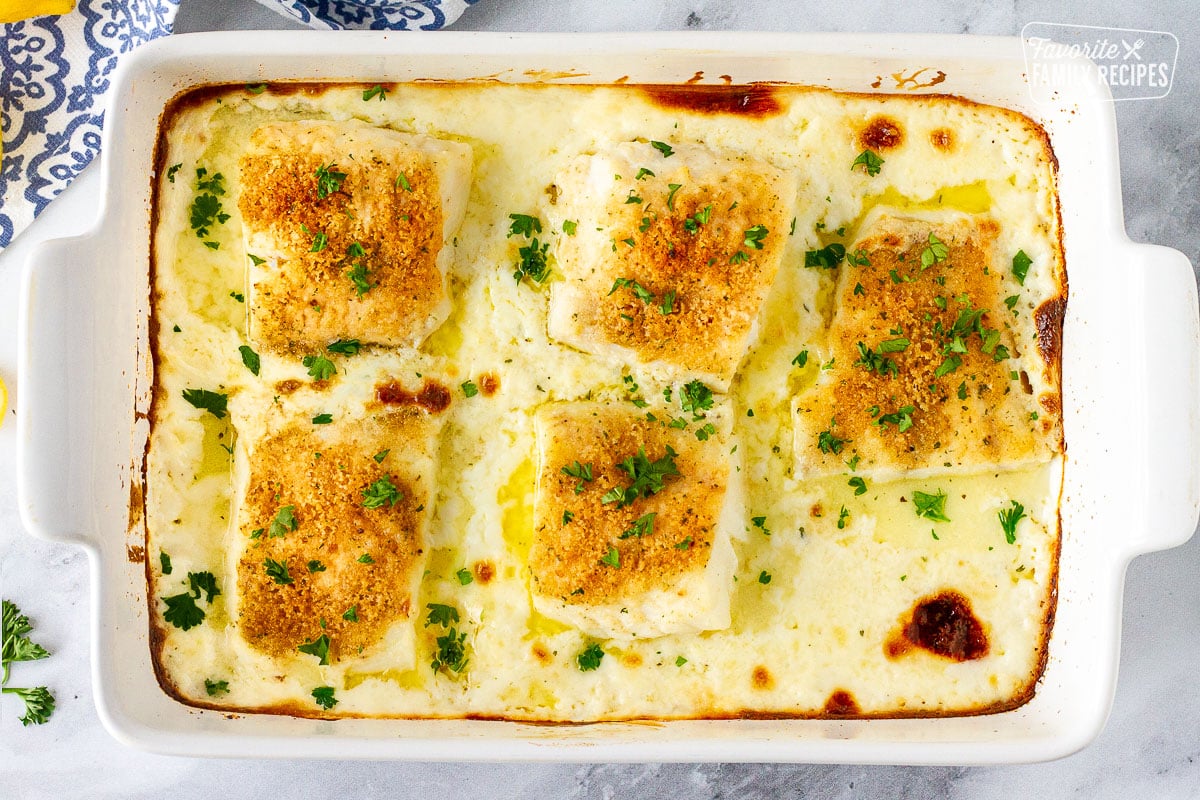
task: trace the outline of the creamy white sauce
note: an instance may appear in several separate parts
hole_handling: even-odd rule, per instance
[[[708,116],[657,106],[632,87],[397,86],[384,101],[363,102],[360,87],[333,89],[318,97],[237,91],[181,112],[164,132],[165,165],[181,164],[173,183],[160,176],[156,240],[157,402],[147,468],[147,553],[153,565],[150,592],[157,598],[182,592],[188,571],[212,570],[222,590],[201,625],[185,632],[163,622],[162,667],[185,698],[239,709],[289,702],[314,714],[313,687],[335,686],[339,714],[440,716],[475,714],[554,720],[722,715],[743,710],[819,714],[833,691],[847,691],[865,713],[952,712],[1007,702],[1036,677],[1055,568],[1060,461],[1017,472],[873,483],[858,497],[845,476],[805,482],[793,476],[789,398],[805,386],[789,362],[803,348],[819,360],[833,279],[826,271],[803,269],[803,251],[823,245],[844,225],[848,243],[867,197],[890,191],[916,202],[944,195],[960,206],[984,203],[1001,223],[1000,253],[1023,249],[1035,263],[1022,290],[1018,331],[1032,354],[1032,309],[1056,293],[1057,226],[1052,174],[1029,127],[1013,115],[953,101],[845,97],[823,92],[780,93],[785,112],[769,117]],[[247,644],[226,612],[227,595],[236,590],[230,459],[220,445],[257,429],[276,380],[310,381],[300,362],[262,354],[262,377],[251,376],[238,355],[246,336],[245,280],[247,263],[235,198],[238,154],[257,124],[280,116],[363,120],[466,142],[474,149],[475,174],[465,221],[456,237],[449,283],[455,310],[417,355],[367,354],[338,360],[348,370],[330,398],[303,391],[278,401],[294,414],[352,408],[371,392],[377,374],[441,375],[455,393],[443,434],[429,563],[419,601],[457,605],[468,637],[469,668],[457,678],[430,669],[437,627],[417,628],[416,669],[365,674],[304,655],[276,662]],[[802,174],[794,235],[760,321],[760,336],[730,389],[747,492],[745,529],[734,543],[738,564],[731,597],[732,626],[724,631],[601,644],[606,654],[598,670],[582,672],[575,657],[593,640],[532,612],[525,561],[532,533],[534,409],[543,402],[592,396],[624,397],[620,370],[547,339],[547,293],[512,280],[519,238],[506,238],[510,213],[546,215],[549,183],[568,160],[605,142],[636,138],[701,143],[716,149],[745,151]],[[967,595],[991,642],[987,657],[961,664],[916,650],[893,661],[884,646],[914,603],[945,588]],[[226,175],[228,222],[213,229],[214,251],[193,234],[187,221],[196,167]],[[860,150],[853,133],[878,112],[899,121],[908,135],[876,178],[848,168]],[[229,392],[230,417],[221,423],[181,400],[185,387]],[[934,523],[913,514],[912,491],[946,491],[949,523]],[[1014,498],[1028,510],[1012,545],[1006,543],[996,516]],[[464,398],[457,385],[488,371],[501,379],[497,396]],[[495,566],[495,579],[462,586],[454,573],[484,560]],[[953,129],[958,145],[949,155],[932,148],[927,133],[939,126]],[[630,370],[647,396],[660,394],[664,384],[635,367]],[[228,680],[229,693],[209,697],[204,680]],[[174,572],[160,575],[159,552],[169,552]],[[769,536],[749,521],[765,515]]]

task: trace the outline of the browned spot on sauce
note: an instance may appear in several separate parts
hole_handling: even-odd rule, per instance
[[[1061,355],[1062,328],[1066,304],[1066,298],[1060,295],[1041,304],[1034,312],[1037,334],[1038,347],[1045,362],[1051,365],[1058,365]]]
[[[823,516],[823,508],[821,503],[814,503],[810,509],[810,516],[814,518],[819,518]]]
[[[904,133],[900,123],[889,117],[881,115],[873,118],[859,133],[859,143],[865,149],[876,151],[887,150],[898,146],[903,143]]]
[[[1033,389],[1032,384],[1027,371],[1021,370],[1019,374],[1020,381],[1023,391],[1027,394],[1033,394]]]
[[[690,85],[699,83],[703,79],[704,73],[703,71],[698,71],[690,78],[685,82]]]
[[[633,668],[641,666],[643,662],[642,656],[637,653],[627,653],[622,656],[621,661],[625,666]]]
[[[877,76],[875,81],[870,84],[871,87],[876,89],[880,88],[882,84],[883,78],[882,76]]]
[[[391,405],[415,405],[420,406],[433,413],[439,413],[447,408],[451,401],[451,394],[448,388],[435,381],[426,379],[418,392],[412,393],[396,381],[376,385],[375,397],[379,402]]]
[[[495,569],[493,565],[490,561],[480,561],[475,564],[473,570],[476,580],[481,584],[487,585],[493,578],[495,574]]]
[[[484,396],[490,397],[496,394],[500,387],[500,380],[498,376],[492,373],[483,373],[479,378],[478,388]]]
[[[145,550],[143,546],[137,545],[127,545],[127,560],[131,563],[144,563],[145,559]]]
[[[629,75],[624,75],[614,80],[613,83],[618,85],[627,83],[629,79]]]
[[[955,140],[953,131],[947,128],[939,128],[930,132],[929,138],[932,145],[936,148],[948,152],[954,149]]]
[[[732,76],[727,74],[719,75],[719,79],[726,85],[732,85],[733,81]]]
[[[848,691],[838,689],[831,694],[824,705],[824,713],[833,716],[852,716],[861,714],[861,709],[852,694]]]
[[[541,664],[546,665],[551,664],[553,660],[552,655],[543,643],[539,642],[535,642],[532,646],[531,651],[534,656]]]
[[[748,85],[647,85],[640,87],[650,100],[665,108],[713,115],[720,114],[729,114],[763,118],[776,115],[782,112],[783,108],[772,86],[752,84]]]
[[[931,68],[927,67],[915,70],[911,75],[905,75],[902,70],[892,74],[891,76],[895,82],[895,89],[910,89],[929,88],[945,81],[948,74],[941,70],[936,70],[935,74],[928,76]]]
[[[288,379],[276,382],[274,388],[278,394],[286,396],[291,394],[301,387],[302,382],[295,379]]]
[[[774,678],[766,667],[760,665],[755,667],[752,673],[752,685],[755,689],[762,690],[768,690],[774,687]]]
[[[982,658],[988,654],[989,643],[982,624],[975,616],[966,597],[955,590],[943,590],[937,594],[920,600],[901,622],[900,628],[885,641],[885,653],[890,658],[897,658],[915,646],[937,655],[960,662]]]

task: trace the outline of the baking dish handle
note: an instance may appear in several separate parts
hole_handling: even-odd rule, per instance
[[[1144,278],[1145,325],[1144,360],[1146,486],[1148,515],[1145,539],[1134,546],[1140,554],[1181,545],[1192,536],[1200,516],[1200,310],[1198,306],[1196,277],[1187,256],[1174,249],[1152,245],[1136,245],[1131,260]]]
[[[89,454],[92,450],[89,404],[93,401],[93,368],[80,343],[92,341],[93,331],[85,330],[93,317],[88,303],[95,270],[79,268],[95,260],[87,255],[94,241],[87,236],[47,241],[31,250],[23,275],[18,322],[18,380],[17,427],[18,504],[26,530],[43,539],[64,543],[89,544],[91,495]]]

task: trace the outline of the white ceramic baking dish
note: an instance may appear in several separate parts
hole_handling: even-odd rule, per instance
[[[95,693],[101,718],[118,739],[153,751],[191,755],[377,758],[981,763],[1044,760],[1068,754],[1094,739],[1106,720],[1115,688],[1124,571],[1134,555],[1181,544],[1194,530],[1200,503],[1198,400],[1200,361],[1196,286],[1189,260],[1174,250],[1130,243],[1123,231],[1114,113],[1102,89],[1084,87],[1054,107],[1034,106],[1026,89],[1020,40],[982,37],[749,34],[522,35],[253,32],[179,36],[147,46],[128,59],[113,86],[102,165],[105,190],[100,224],[85,236],[48,242],[32,254],[25,274],[19,354],[19,493],[24,522],[38,537],[85,546],[92,564]],[[150,174],[159,113],[170,98],[190,86],[220,82],[453,79],[613,81],[671,83],[730,74],[736,82],[786,81],[864,92],[896,90],[896,80],[923,68],[946,79],[932,89],[1021,110],[1046,126],[1059,160],[1062,218],[1070,284],[1063,348],[1064,424],[1069,451],[1063,497],[1059,601],[1046,670],[1033,700],[1019,709],[990,716],[872,721],[736,720],[547,727],[494,721],[318,720],[262,715],[230,715],[182,706],[160,690],[151,664],[143,566],[128,551],[143,542],[139,516],[129,494],[137,479],[146,430]]]

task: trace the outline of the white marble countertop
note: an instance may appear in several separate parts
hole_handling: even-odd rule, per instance
[[[92,703],[88,664],[90,596],[87,558],[81,550],[37,541],[22,531],[16,505],[13,411],[0,422],[0,589],[35,618],[39,638],[55,655],[21,672],[54,687],[59,708],[49,725],[21,728],[12,697],[0,701],[0,798],[254,798],[272,796],[434,797],[478,795],[497,797],[815,797],[1010,798],[1014,797],[1191,798],[1200,796],[1200,542],[1135,560],[1128,573],[1119,684],[1111,717],[1100,738],[1078,754],[1049,764],[980,768],[932,768],[782,765],[499,765],[183,759],[146,754],[120,745],[103,729]],[[1014,35],[1029,20],[1172,31],[1181,43],[1174,88],[1165,99],[1118,104],[1126,224],[1131,239],[1173,246],[1200,265],[1200,77],[1196,55],[1200,31],[1194,0],[1042,0],[908,1],[901,12],[882,0],[801,3],[766,0],[482,0],[455,25],[456,29],[567,31],[706,29],[710,30],[917,31]],[[0,258],[0,375],[12,390],[17,381],[15,344],[20,269],[30,246],[53,230],[83,229],[91,220],[97,201],[98,179],[94,167]],[[247,0],[184,0],[176,30],[293,27],[291,22]]]

